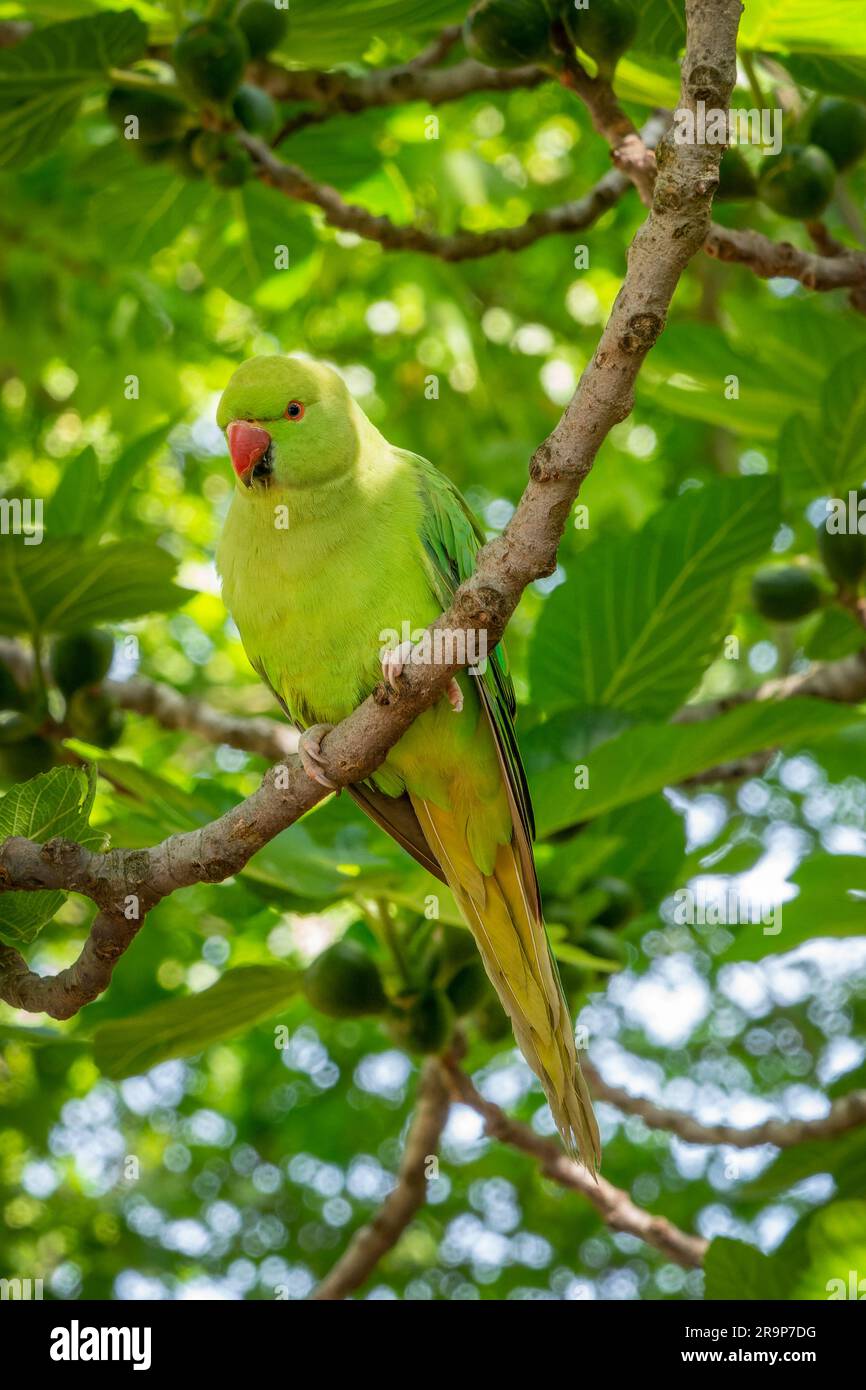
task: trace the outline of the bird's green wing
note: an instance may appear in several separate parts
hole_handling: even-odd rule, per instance
[[[376,824],[392,837],[428,871],[443,882],[447,882],[443,871],[429,847],[407,794],[397,798],[384,795],[371,782],[346,786],[347,793]],[[307,727],[273,685],[262,663],[251,659],[251,663],[262,681],[271,691],[292,725],[301,733]]]
[[[431,581],[437,598],[444,609],[448,606],[455,590],[473,571],[477,553],[486,540],[479,524],[458,490],[449,479],[425,459],[413,454],[403,455],[415,468],[423,501],[422,539],[430,564]],[[516,818],[516,828],[520,828],[527,868],[532,867],[528,882],[535,882],[530,844],[534,834],[534,821],[529,790],[514,729],[516,702],[504,647],[501,642],[489,656],[483,674],[475,679],[494,735]]]

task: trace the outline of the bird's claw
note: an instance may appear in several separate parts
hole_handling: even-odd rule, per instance
[[[331,780],[324,771],[325,760],[322,754],[321,744],[323,739],[332,729],[333,725],[324,723],[312,726],[301,734],[298,744],[298,755],[306,775],[321,786],[331,791],[339,791],[338,785]]]
[[[406,641],[398,646],[382,653],[381,660],[381,666],[383,677],[386,683],[396,690],[398,687],[397,683],[412,650],[413,646],[412,641]]]
[[[394,689],[398,688],[398,681],[413,649],[413,642],[407,641],[394,648],[385,651],[381,658],[381,667],[384,681]],[[452,677],[445,691],[445,695],[455,713],[459,713],[463,710],[464,696],[460,686],[456,679]]]

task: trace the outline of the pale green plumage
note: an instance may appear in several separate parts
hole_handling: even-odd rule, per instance
[[[461,579],[470,574],[480,535],[457,490],[425,460],[392,447],[354,403],[338,375],[321,364],[294,358],[253,358],[236,371],[219,404],[219,425],[248,419],[272,435],[273,474],[266,482],[236,488],[217,557],[226,599],[251,661],[299,727],[338,722],[366,697],[381,678],[380,657],[386,630],[421,629],[436,617]],[[513,731],[513,694],[500,651],[495,652],[482,679],[460,674],[465,709],[457,716],[444,699],[415,721],[374,776],[374,786],[353,789],[357,800],[414,855],[450,882],[525,1056],[541,1080],[566,1143],[594,1167],[599,1159],[598,1135],[586,1089],[576,1064],[572,1027],[542,922],[531,850],[531,808]],[[302,421],[282,418],[292,399],[305,403]]]

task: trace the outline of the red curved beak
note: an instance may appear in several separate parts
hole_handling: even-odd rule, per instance
[[[246,421],[233,421],[227,428],[227,438],[233,467],[238,477],[243,480],[253,467],[262,457],[271,443],[271,437],[267,431]]]

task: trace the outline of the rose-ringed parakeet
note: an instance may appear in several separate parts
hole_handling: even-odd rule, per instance
[[[250,660],[302,733],[300,755],[307,774],[328,786],[320,748],[326,729],[346,717],[385,676],[394,683],[408,654],[401,646],[382,655],[382,633],[425,628],[447,606],[457,585],[470,574],[483,536],[457,489],[428,461],[390,445],[353,400],[340,376],[325,365],[303,358],[264,356],[245,361],[232,376],[217,409],[237,479],[218,554],[224,596]],[[529,794],[514,733],[515,700],[502,651],[497,647],[480,675],[461,672],[444,697],[414,721],[368,782],[348,789],[362,808],[424,866],[452,888],[525,1058],[542,1083],[565,1144],[594,1169],[599,1161],[599,1140],[588,1092],[577,1064],[572,1024],[544,927],[531,846],[533,826]]]

